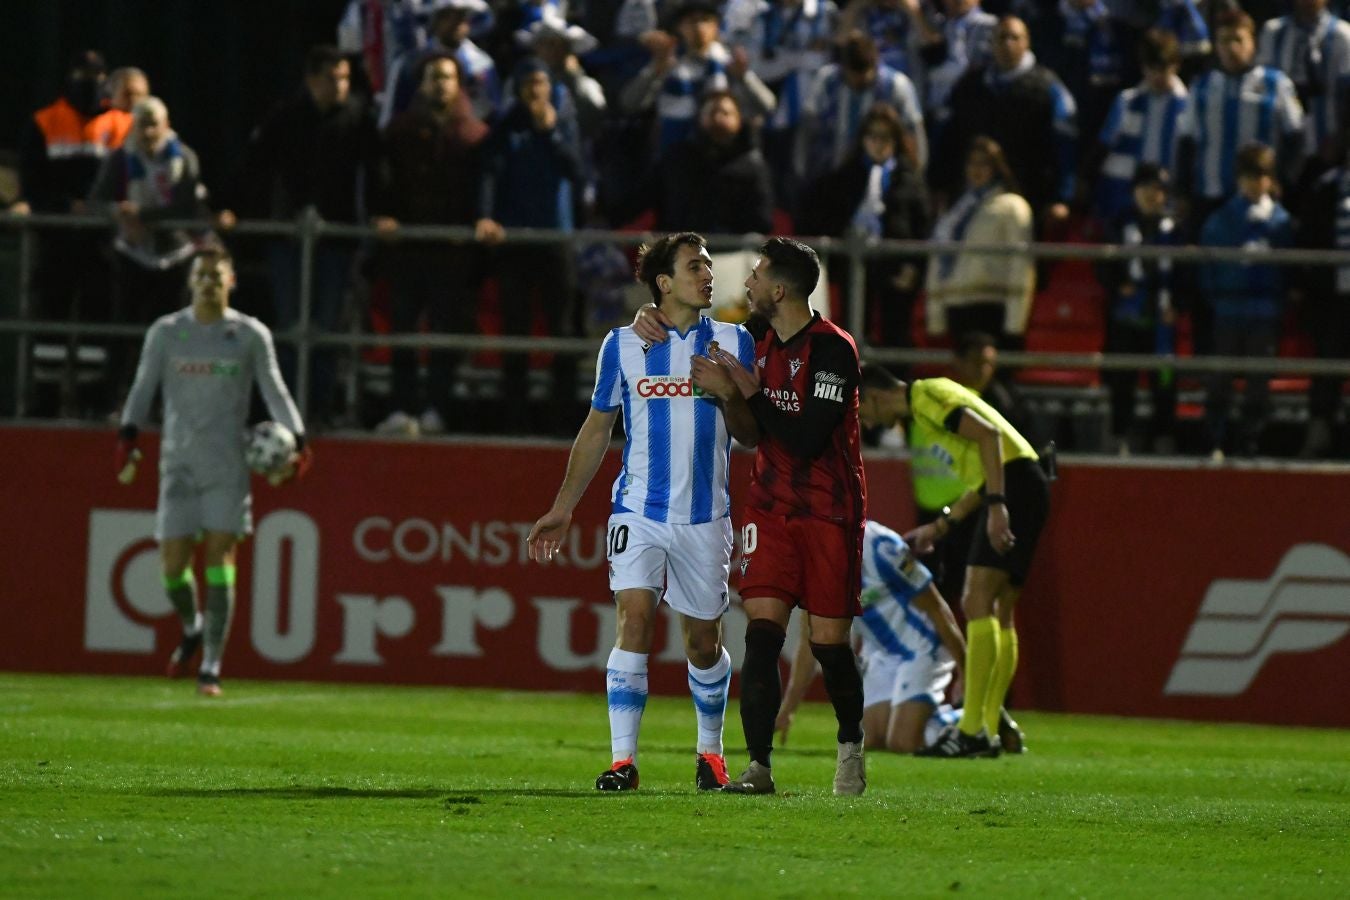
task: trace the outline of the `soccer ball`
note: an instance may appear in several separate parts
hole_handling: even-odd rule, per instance
[[[251,470],[264,475],[273,473],[284,467],[296,450],[296,437],[285,425],[272,421],[263,421],[254,425],[248,435],[245,447],[245,461]]]

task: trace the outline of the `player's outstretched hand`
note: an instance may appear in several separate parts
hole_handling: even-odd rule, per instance
[[[669,319],[655,304],[648,303],[640,307],[635,316],[632,326],[636,334],[645,341],[652,344],[662,343],[668,339],[668,329],[674,326]]]
[[[914,552],[919,555],[926,555],[932,552],[935,546],[937,538],[937,523],[928,523],[919,526],[905,534],[904,538]]]
[[[546,562],[551,561],[565,537],[570,526],[571,513],[555,510],[551,510],[534,524],[527,538],[527,542],[529,558],[537,562]]]
[[[118,482],[124,485],[128,485],[134,482],[137,472],[137,466],[143,455],[141,451],[135,447],[134,441],[123,437],[117,441],[115,453],[115,471]]]
[[[777,734],[776,745],[780,747],[786,746],[789,732],[796,712],[781,708],[775,720],[774,730]]]

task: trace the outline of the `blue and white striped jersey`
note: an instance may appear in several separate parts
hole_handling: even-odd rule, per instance
[[[656,113],[658,121],[658,147],[664,151],[691,135],[695,129],[700,98],[710,92],[727,90],[732,86],[726,71],[732,56],[723,44],[717,42],[708,47],[706,56],[698,57],[682,52],[662,81],[660,91],[656,99]]]
[[[660,523],[699,524],[726,518],[730,512],[729,479],[730,438],[720,406],[695,388],[690,379],[692,356],[706,354],[711,341],[734,353],[747,369],[754,363],[754,342],[746,328],[703,317],[683,335],[673,329],[668,341],[649,346],[628,326],[612,329],[600,348],[592,406],[603,413],[622,408],[626,438],[623,450],[623,466],[612,492],[613,512],[633,512]]]
[[[1236,190],[1235,160],[1238,149],[1247,143],[1259,142],[1279,151],[1286,135],[1300,133],[1303,127],[1303,113],[1292,82],[1287,75],[1271,67],[1258,65],[1240,74],[1231,75],[1217,68],[1195,78],[1179,123],[1178,136],[1193,138],[1196,145],[1195,192],[1207,199],[1227,197]]]
[[[1350,24],[1325,11],[1311,28],[1302,27],[1291,15],[1265,22],[1260,36],[1257,63],[1281,69],[1293,81],[1305,106],[1305,153],[1316,153],[1326,139],[1337,134],[1342,125],[1340,115],[1350,89]]]
[[[932,576],[928,569],[914,557],[904,539],[892,529],[870,520],[865,524],[861,602],[864,612],[857,622],[862,641],[861,654],[886,653],[907,661],[923,657],[936,660],[945,652],[936,628],[927,614],[910,606],[911,600],[931,584]]]
[[[1174,173],[1177,126],[1187,98],[1187,90],[1179,78],[1173,77],[1170,91],[1161,94],[1151,91],[1145,82],[1123,91],[1115,98],[1098,139],[1108,152],[1100,172],[1099,191],[1099,210],[1106,219],[1113,219],[1128,209],[1131,202],[1132,181],[1139,163],[1156,164]]]
[[[872,85],[860,91],[852,89],[844,77],[842,67],[837,63],[824,66],[817,74],[802,111],[811,121],[810,143],[807,148],[806,169],[808,176],[818,175],[840,166],[856,147],[862,117],[876,103],[887,103],[896,109],[903,123],[915,138],[920,168],[926,167],[928,156],[927,140],[922,109],[912,81],[902,73],[881,64]]]
[[[927,94],[925,108],[940,118],[945,114],[951,91],[967,70],[978,67],[991,59],[993,35],[997,26],[998,18],[980,8],[977,4],[962,15],[946,19],[941,26],[948,50],[946,58],[941,64],[928,69],[926,82]]]
[[[797,5],[760,0],[754,7],[754,16],[744,27],[744,31],[732,35],[728,43],[747,47],[751,68],[777,95],[777,106],[766,126],[772,130],[782,130],[796,127],[800,120],[803,104],[815,73],[829,60],[829,47],[838,13],[833,0],[805,0]]]

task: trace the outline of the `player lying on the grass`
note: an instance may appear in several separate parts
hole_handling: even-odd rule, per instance
[[[530,558],[548,562],[564,541],[574,511],[609,447],[616,416],[623,410],[625,433],[622,470],[614,485],[607,543],[611,587],[617,606],[617,639],[606,668],[613,765],[595,780],[598,790],[629,790],[638,788],[637,748],[640,725],[648,694],[648,662],[656,625],[656,607],[662,598],[680,614],[688,665],[688,680],[698,719],[696,783],[699,790],[717,790],[728,782],[721,738],[732,662],[722,643],[721,617],[727,608],[732,537],[728,480],[730,437],[721,406],[691,383],[691,360],[723,347],[747,367],[753,362],[753,340],[743,327],[716,322],[700,313],[712,304],[713,270],[705,239],[694,233],[677,233],[640,250],[637,274],[671,324],[663,342],[649,345],[628,326],[612,330],[600,349],[592,407],[573,445],[562,485],[551,509],[535,523],[528,537]]]
[[[957,715],[945,699],[959,660],[964,660],[965,642],[950,608],[934,585],[930,571],[915,558],[899,534],[870,519],[865,527],[861,601],[864,613],[856,619],[854,631],[860,642],[860,665],[863,675],[865,748],[910,753],[930,743]],[[797,708],[818,671],[804,632],[792,662],[788,684],[774,727],[784,745]]]
[[[256,381],[272,417],[296,434],[298,453],[270,480],[277,485],[308,464],[309,452],[304,443],[303,424],[278,369],[270,331],[259,321],[229,308],[229,296],[236,282],[232,261],[222,246],[203,250],[193,262],[189,277],[191,306],[158,319],[147,332],[135,379],[124,408],[116,458],[117,479],[127,485],[134,480],[140,453],[135,446],[139,428],[147,420],[156,390],[163,393],[163,428],[160,447],[160,483],[154,535],[160,546],[164,587],[183,624],[182,640],[169,661],[169,675],[183,674],[204,642],[197,691],[206,696],[220,695],[220,667],[235,604],[236,544],[252,530],[250,483],[243,434]],[[191,567],[196,544],[203,544],[207,586],[204,618],[198,610],[196,584]]]

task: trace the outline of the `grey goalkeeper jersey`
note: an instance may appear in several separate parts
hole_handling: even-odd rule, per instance
[[[188,467],[201,483],[233,480],[245,473],[244,442],[253,384],[257,383],[272,418],[299,435],[304,431],[297,409],[280,376],[270,330],[254,318],[227,308],[222,320],[207,324],[197,321],[191,306],[158,319],[147,333],[133,385],[123,412],[122,423],[144,427],[157,388],[163,391],[164,420],[161,444],[161,471]]]

